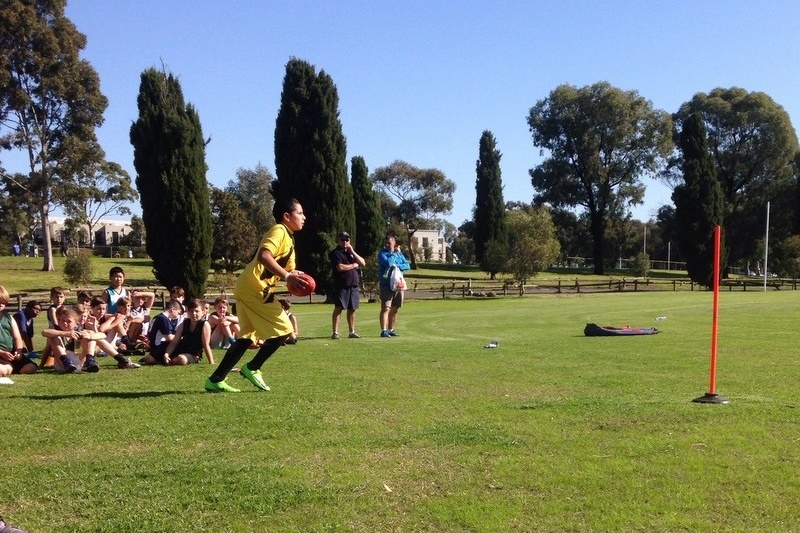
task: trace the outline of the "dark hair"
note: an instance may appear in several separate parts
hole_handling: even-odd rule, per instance
[[[192,299],[186,303],[186,310],[190,310],[198,308],[202,308],[202,303],[200,300]]]
[[[119,266],[113,266],[109,271],[109,278],[113,277],[114,276],[118,273],[122,273],[124,277],[124,270]]]
[[[39,302],[35,300],[30,300],[32,301],[28,301],[25,308],[32,309],[38,305],[41,307],[40,303]]]
[[[79,303],[82,300],[90,300],[91,302],[92,296],[91,292],[87,290],[86,290],[85,290],[78,292],[77,299]]]
[[[172,300],[167,301],[164,307],[164,310],[176,309],[180,310],[184,309],[180,301],[174,299],[170,299]]]
[[[273,207],[272,213],[276,223],[282,222],[284,212],[285,213],[291,213],[300,202],[294,198],[285,198],[277,199],[276,197]]]
[[[92,297],[90,305],[91,307],[95,307],[102,304],[106,304],[107,306],[107,302],[104,298],[97,296],[93,296],[95,297]]]

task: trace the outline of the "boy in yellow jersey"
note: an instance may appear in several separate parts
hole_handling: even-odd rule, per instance
[[[261,240],[259,248],[254,257],[237,279],[234,292],[240,329],[237,339],[228,349],[215,371],[205,382],[205,389],[210,392],[241,392],[224,381],[227,375],[239,361],[249,347],[262,339],[263,343],[252,360],[241,367],[240,374],[261,391],[271,390],[264,381],[260,369],[269,357],[280,347],[293,332],[292,324],[274,293],[279,281],[284,280],[288,286],[305,288],[306,282],[298,275],[302,272],[295,270],[295,258],[293,233],[302,229],[306,218],[297,199],[276,200],[272,213],[277,223],[268,230]]]

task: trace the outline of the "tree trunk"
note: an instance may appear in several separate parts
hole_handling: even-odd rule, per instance
[[[45,204],[41,206],[41,213],[42,235],[43,241],[42,246],[43,252],[43,266],[42,271],[55,271],[52,252],[52,240],[50,235],[49,220],[49,205]]]
[[[593,260],[594,266],[593,270],[595,275],[604,275],[604,254],[605,228],[604,217],[602,214],[592,213],[590,217],[591,221],[591,232],[593,240]]]

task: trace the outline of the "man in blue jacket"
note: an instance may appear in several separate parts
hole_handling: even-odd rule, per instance
[[[381,304],[380,317],[381,337],[394,337],[399,335],[394,331],[398,312],[403,303],[403,290],[391,290],[389,271],[393,266],[404,272],[411,267],[397,244],[395,236],[388,233],[385,238],[385,244],[378,256],[380,299]]]

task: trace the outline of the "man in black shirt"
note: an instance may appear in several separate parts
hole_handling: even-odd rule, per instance
[[[341,232],[338,237],[338,246],[330,252],[330,257],[333,271],[334,283],[334,300],[335,306],[332,316],[332,340],[341,338],[338,331],[340,316],[343,310],[347,308],[347,320],[349,328],[349,338],[359,338],[355,328],[355,312],[359,305],[359,267],[365,266],[365,260],[355,252],[351,245],[349,232]]]

